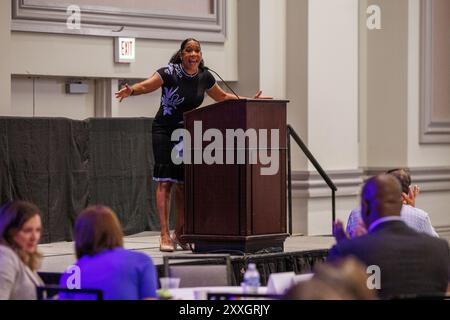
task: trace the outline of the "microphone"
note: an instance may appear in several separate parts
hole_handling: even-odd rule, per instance
[[[236,93],[227,83],[217,72],[210,68],[205,66],[203,66],[203,69],[206,70],[212,71],[213,73],[217,75],[220,79],[226,86],[236,97],[239,101],[241,99]]]

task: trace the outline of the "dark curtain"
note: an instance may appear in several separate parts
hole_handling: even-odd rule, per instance
[[[28,118],[0,117],[0,199],[2,204],[12,199],[21,199],[33,202],[41,209],[44,228],[41,243],[72,240],[72,229],[76,218],[80,211],[91,204],[101,204],[108,205],[117,213],[125,234],[132,234],[148,230],[159,230],[159,219],[156,213],[155,202],[155,191],[156,183],[152,181],[153,159],[151,140],[152,119],[148,118],[91,119],[80,121],[61,118]]]
[[[155,190],[152,182],[153,162],[151,139],[151,131],[152,119],[109,119],[105,121],[101,119],[89,119],[89,145],[90,155],[89,175],[90,203],[107,204],[117,213],[125,234],[132,234],[147,230],[150,225],[156,226],[160,221],[156,221],[156,215],[149,212],[155,212]]]

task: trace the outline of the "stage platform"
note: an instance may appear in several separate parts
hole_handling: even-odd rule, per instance
[[[240,283],[247,262],[251,260],[257,264],[258,268],[261,272],[261,283],[265,284],[270,273],[276,272],[293,271],[297,273],[305,273],[310,272],[315,263],[323,261],[327,254],[328,250],[335,242],[333,237],[329,236],[294,236],[287,237],[285,243],[284,252],[276,253],[264,253],[240,255],[235,255],[231,254],[232,265],[234,274],[234,281]],[[39,271],[46,282],[51,283],[57,282],[58,274],[62,273],[65,269],[76,261],[73,242],[56,242],[39,245],[39,250],[44,256],[43,262]],[[168,254],[179,254],[188,255],[193,253],[189,251],[178,250],[172,253],[163,253],[159,251],[159,232],[145,232],[124,237],[124,245],[126,249],[142,252],[151,257],[157,267],[159,276],[163,275],[163,255]]]

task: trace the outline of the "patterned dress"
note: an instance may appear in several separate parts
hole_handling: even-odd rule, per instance
[[[183,165],[175,165],[172,161],[171,156],[172,150],[179,142],[171,140],[172,131],[183,127],[183,113],[199,107],[203,102],[205,92],[213,87],[216,83],[212,74],[206,70],[199,69],[198,73],[191,75],[187,74],[180,64],[171,64],[156,71],[163,81],[160,107],[154,120],[152,130],[152,137],[153,149],[155,160],[153,179],[157,181],[168,181],[182,183],[184,179]]]

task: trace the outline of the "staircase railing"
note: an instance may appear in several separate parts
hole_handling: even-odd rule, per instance
[[[287,150],[288,172],[288,208],[289,230],[289,234],[293,235],[292,234],[292,184],[291,161],[291,138],[293,138],[296,143],[300,148],[321,176],[331,190],[332,196],[332,225],[335,220],[336,216],[335,199],[335,193],[337,190],[337,188],[333,182],[327,174],[320,165],[296,132],[291,125],[287,125]]]

